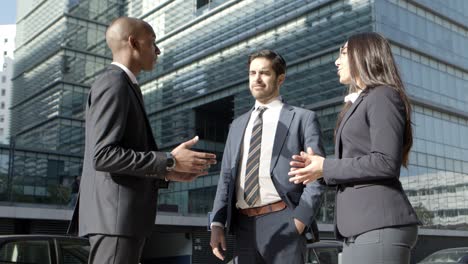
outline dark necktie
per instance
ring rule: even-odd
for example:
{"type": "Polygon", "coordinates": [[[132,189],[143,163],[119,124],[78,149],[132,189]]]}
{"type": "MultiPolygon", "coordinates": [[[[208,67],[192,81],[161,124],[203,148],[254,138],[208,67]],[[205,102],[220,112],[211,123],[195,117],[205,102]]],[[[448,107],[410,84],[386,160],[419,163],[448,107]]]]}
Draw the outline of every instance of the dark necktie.
{"type": "Polygon", "coordinates": [[[144,102],[143,99],[143,97],[140,86],[138,85],[140,84],[134,83],[133,84],[133,85],[135,89],[137,95],[142,103],[144,102]]]}
{"type": "Polygon", "coordinates": [[[244,194],[244,198],[246,202],[249,206],[253,206],[260,197],[259,180],[259,169],[261,146],[262,130],[263,120],[262,116],[267,107],[260,107],[256,110],[259,112],[257,117],[254,122],[251,136],[249,149],[246,168],[245,177],[244,194]]]}

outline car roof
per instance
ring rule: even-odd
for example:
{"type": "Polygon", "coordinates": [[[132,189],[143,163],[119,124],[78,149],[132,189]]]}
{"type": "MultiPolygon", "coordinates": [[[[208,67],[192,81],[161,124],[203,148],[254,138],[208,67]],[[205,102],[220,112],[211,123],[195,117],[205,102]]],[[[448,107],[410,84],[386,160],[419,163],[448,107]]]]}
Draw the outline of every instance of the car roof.
{"type": "Polygon", "coordinates": [[[337,240],[327,239],[323,239],[318,242],[310,243],[307,244],[307,248],[331,248],[329,247],[336,248],[342,248],[343,242],[337,240]]]}
{"type": "Polygon", "coordinates": [[[439,250],[435,252],[434,252],[425,258],[420,262],[418,262],[422,264],[441,263],[439,262],[433,262],[432,259],[433,258],[436,256],[440,255],[453,253],[458,254],[462,253],[463,254],[459,256],[462,257],[468,253],[468,247],[459,247],[457,248],[450,248],[439,250]]]}
{"type": "Polygon", "coordinates": [[[456,251],[468,251],[468,247],[459,247],[457,248],[449,248],[440,250],[435,252],[436,253],[444,253],[456,251]]]}
{"type": "Polygon", "coordinates": [[[81,237],[71,236],[61,235],[41,234],[23,234],[21,235],[0,235],[0,241],[13,240],[24,240],[31,239],[35,240],[40,239],[55,239],[74,240],[78,240],[89,241],[86,239],[81,237]]]}

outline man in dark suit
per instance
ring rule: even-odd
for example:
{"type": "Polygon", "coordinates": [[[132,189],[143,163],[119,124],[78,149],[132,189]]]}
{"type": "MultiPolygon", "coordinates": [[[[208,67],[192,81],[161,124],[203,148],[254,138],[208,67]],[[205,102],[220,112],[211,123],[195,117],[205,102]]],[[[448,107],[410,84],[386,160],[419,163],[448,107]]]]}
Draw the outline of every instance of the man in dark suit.
{"type": "Polygon", "coordinates": [[[170,153],[158,151],[145,110],[142,95],[136,77],[142,70],[151,71],[161,50],[155,45],[155,33],[149,24],[139,19],[121,17],[112,22],[106,32],[106,41],[113,54],[113,61],[96,80],[89,93],[86,109],[86,137],[84,161],[79,203],[79,236],[89,236],[91,246],[89,263],[103,264],[108,263],[137,264],[139,260],[146,236],[150,235],[155,221],[157,202],[158,186],[167,181],[190,181],[203,174],[210,164],[215,164],[215,154],[194,152],[189,148],[197,142],[197,137],[180,145],[170,153]]]}
{"type": "Polygon", "coordinates": [[[216,197],[214,202],[211,241],[212,253],[223,260],[226,247],[224,228],[236,235],[235,263],[304,263],[305,244],[306,242],[305,233],[311,229],[315,229],[314,236],[318,238],[315,217],[319,210],[324,186],[317,181],[306,185],[297,185],[290,183],[288,174],[290,167],[289,163],[293,154],[311,147],[317,149],[319,154],[324,156],[319,125],[315,112],[291,106],[283,102],[280,96],[279,89],[285,78],[286,63],[281,56],[270,50],[265,50],[249,55],[249,84],[251,93],[256,100],[255,105],[252,110],[235,119],[231,126],[223,155],[222,167],[216,197]]]}

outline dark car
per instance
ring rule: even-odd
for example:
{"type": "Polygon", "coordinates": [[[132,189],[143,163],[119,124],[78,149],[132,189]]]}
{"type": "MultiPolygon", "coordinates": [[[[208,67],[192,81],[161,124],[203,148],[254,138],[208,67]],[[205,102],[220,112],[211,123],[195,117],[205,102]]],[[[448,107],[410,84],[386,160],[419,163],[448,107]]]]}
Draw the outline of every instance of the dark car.
{"type": "Polygon", "coordinates": [[[459,248],[452,248],[440,250],[435,252],[424,259],[420,262],[417,264],[448,264],[459,263],[468,264],[468,247],[461,247],[459,248]]]}
{"type": "Polygon", "coordinates": [[[321,240],[321,241],[314,243],[307,244],[306,260],[306,264],[338,264],[342,261],[339,260],[341,255],[342,247],[342,242],[335,240],[321,240]]]}
{"type": "Polygon", "coordinates": [[[8,235],[6,236],[0,236],[0,264],[7,263],[36,264],[86,264],[89,256],[89,243],[87,239],[66,236],[48,235],[8,235]]]}

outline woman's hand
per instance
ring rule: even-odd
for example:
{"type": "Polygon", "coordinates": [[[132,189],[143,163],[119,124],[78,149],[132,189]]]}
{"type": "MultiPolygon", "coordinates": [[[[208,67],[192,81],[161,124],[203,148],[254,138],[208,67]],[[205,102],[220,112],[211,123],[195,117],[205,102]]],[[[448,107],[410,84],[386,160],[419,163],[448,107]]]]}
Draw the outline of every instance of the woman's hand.
{"type": "Polygon", "coordinates": [[[293,155],[292,158],[293,159],[290,163],[291,169],[288,175],[292,177],[288,180],[297,184],[301,183],[306,184],[310,182],[314,181],[322,177],[323,166],[324,158],[320,156],[314,154],[313,150],[309,146],[307,149],[307,153],[301,151],[300,155],[293,155]]]}

